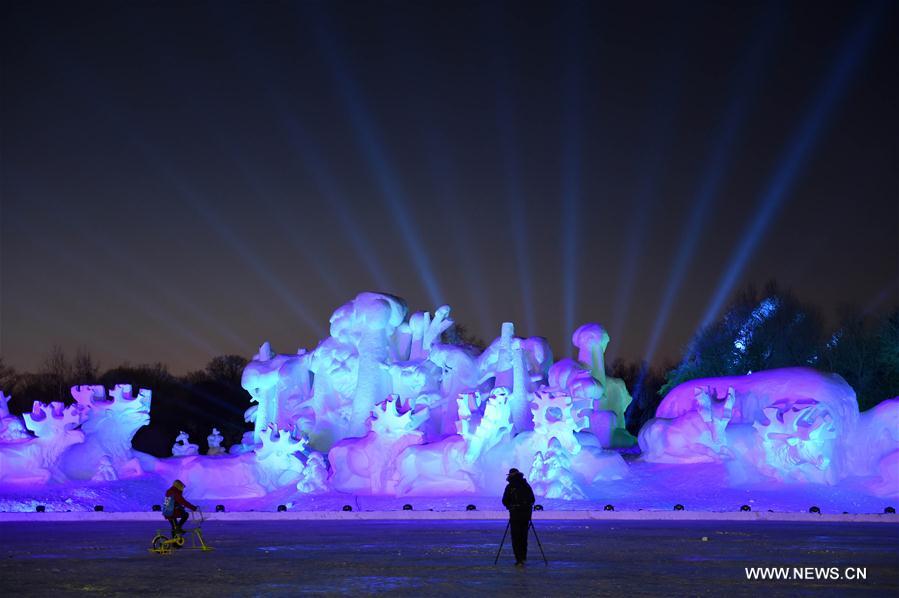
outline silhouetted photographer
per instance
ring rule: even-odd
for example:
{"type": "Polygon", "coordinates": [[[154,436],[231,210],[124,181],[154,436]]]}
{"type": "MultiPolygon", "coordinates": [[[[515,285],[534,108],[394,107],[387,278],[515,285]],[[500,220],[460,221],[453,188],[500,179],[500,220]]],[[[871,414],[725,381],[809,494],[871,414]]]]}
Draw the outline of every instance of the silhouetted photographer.
{"type": "Polygon", "coordinates": [[[509,511],[510,518],[509,525],[511,532],[511,540],[516,561],[516,566],[523,566],[527,558],[527,551],[528,535],[535,498],[533,491],[521,472],[515,468],[511,468],[507,476],[507,483],[502,500],[503,504],[509,511]]]}

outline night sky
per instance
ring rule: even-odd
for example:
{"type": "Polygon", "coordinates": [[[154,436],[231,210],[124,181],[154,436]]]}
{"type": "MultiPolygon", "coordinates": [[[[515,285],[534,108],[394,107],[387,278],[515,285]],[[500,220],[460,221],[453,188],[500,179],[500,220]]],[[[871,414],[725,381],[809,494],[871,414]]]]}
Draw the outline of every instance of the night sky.
{"type": "Polygon", "coordinates": [[[518,334],[548,336],[558,357],[568,353],[571,329],[584,321],[600,321],[612,334],[609,357],[675,359],[700,325],[719,314],[740,287],[774,278],[834,319],[838,306],[849,301],[877,314],[899,302],[899,115],[897,3],[858,2],[591,2],[586,4],[435,2],[48,2],[12,0],[2,7],[2,244],[0,248],[0,353],[8,365],[36,369],[53,345],[88,348],[104,366],[161,361],[178,373],[202,367],[212,356],[231,352],[251,356],[265,339],[280,353],[313,346],[326,334],[330,312],[362,290],[381,290],[406,298],[412,311],[452,305],[454,318],[486,341],[498,335],[501,321],[514,320],[518,334]]]}

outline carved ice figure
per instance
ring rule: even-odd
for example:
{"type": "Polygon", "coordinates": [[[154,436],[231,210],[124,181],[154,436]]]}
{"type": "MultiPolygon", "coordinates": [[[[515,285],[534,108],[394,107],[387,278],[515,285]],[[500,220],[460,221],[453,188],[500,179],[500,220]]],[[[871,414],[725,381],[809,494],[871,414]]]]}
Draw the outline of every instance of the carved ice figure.
{"type": "Polygon", "coordinates": [[[0,482],[20,484],[45,483],[52,477],[63,478],[57,467],[59,456],[71,446],[84,441],[84,433],[77,429],[83,419],[77,405],[66,407],[60,402],[54,402],[49,405],[35,401],[31,412],[23,415],[25,426],[37,437],[29,440],[0,444],[0,482]]]}
{"type": "Polygon", "coordinates": [[[528,406],[534,390],[543,379],[545,373],[547,360],[551,361],[551,353],[543,338],[520,339],[514,336],[514,325],[510,322],[504,322],[501,329],[501,335],[478,358],[479,377],[478,386],[487,383],[492,379],[494,388],[503,387],[509,391],[509,404],[512,416],[514,431],[518,433],[533,429],[528,406]]]}
{"type": "Polygon", "coordinates": [[[565,449],[557,438],[553,437],[550,441],[545,452],[536,452],[529,479],[536,495],[552,499],[575,500],[583,500],[588,498],[586,494],[575,479],[575,474],[572,473],[570,453],[565,449]]]}
{"type": "MultiPolygon", "coordinates": [[[[331,317],[331,338],[345,348],[351,348],[356,360],[356,379],[350,392],[339,397],[343,403],[348,405],[348,417],[344,425],[334,422],[331,440],[351,436],[362,436],[366,431],[366,422],[374,406],[391,392],[391,379],[388,369],[392,335],[403,322],[407,309],[405,303],[401,299],[385,294],[365,292],[336,310],[331,317]]],[[[315,381],[315,406],[317,415],[321,407],[327,410],[333,402],[330,397],[319,397],[319,391],[333,392],[333,385],[327,380],[332,364],[328,361],[320,363],[323,356],[319,355],[318,363],[314,363],[315,381]],[[321,380],[323,387],[318,388],[321,380]]],[[[317,442],[315,448],[321,448],[317,442]]]]}
{"type": "Polygon", "coordinates": [[[531,407],[534,421],[534,436],[540,440],[536,441],[545,448],[549,447],[550,442],[554,439],[560,444],[563,449],[572,455],[576,455],[582,448],[575,435],[590,426],[587,416],[574,413],[572,398],[566,393],[545,389],[537,390],[535,399],[531,407]]]}
{"type": "Polygon", "coordinates": [[[413,408],[425,407],[429,408],[429,416],[422,429],[425,434],[426,440],[436,440],[442,436],[444,419],[447,412],[446,400],[440,395],[440,385],[442,370],[435,364],[427,360],[408,362],[400,362],[390,365],[388,369],[392,379],[393,394],[399,397],[402,403],[413,408]]]}
{"type": "Polygon", "coordinates": [[[303,429],[310,437],[315,449],[326,450],[336,441],[348,436],[351,423],[352,405],[358,379],[359,363],[358,352],[354,346],[330,337],[318,345],[312,354],[311,368],[314,375],[313,392],[311,404],[314,415],[314,425],[309,429],[303,429]]]}
{"type": "Polygon", "coordinates": [[[836,430],[833,419],[826,406],[813,399],[801,399],[797,400],[781,399],[763,410],[766,421],[756,421],[753,425],[760,437],[765,458],[759,465],[760,472],[781,481],[803,481],[833,484],[837,481],[836,472],[830,468],[835,446],[836,430]]]}
{"type": "Polygon", "coordinates": [[[646,460],[668,462],[693,462],[726,459],[733,463],[732,473],[743,468],[782,481],[800,481],[831,484],[853,472],[849,465],[853,458],[852,433],[860,420],[855,393],[841,377],[805,368],[784,368],[740,376],[701,379],[679,385],[664,398],[657,410],[656,418],[647,423],[640,433],[640,444],[646,460]],[[720,396],[729,393],[721,415],[712,410],[710,423],[705,405],[707,396],[720,396]],[[723,426],[725,439],[719,448],[710,441],[716,419],[727,419],[729,415],[729,422],[717,422],[717,429],[723,426]]]}
{"type": "Polygon", "coordinates": [[[410,317],[408,324],[411,337],[409,360],[422,360],[428,358],[432,345],[440,338],[443,332],[453,325],[453,320],[449,318],[450,306],[444,305],[435,310],[435,314],[432,321],[429,312],[417,312],[410,317]]]}
{"type": "Polygon", "coordinates": [[[310,494],[323,492],[327,491],[327,485],[328,471],[324,456],[318,452],[313,452],[308,455],[305,464],[301,472],[300,478],[296,485],[298,491],[305,494],[310,494]]]}
{"type": "Polygon", "coordinates": [[[277,355],[273,352],[269,343],[265,342],[249,364],[245,367],[240,385],[249,393],[256,404],[248,409],[245,415],[245,420],[254,423],[253,443],[260,444],[263,435],[270,425],[274,425],[278,428],[292,428],[295,422],[295,413],[310,394],[309,357],[303,349],[297,355],[277,355]]]}
{"type": "Polygon", "coordinates": [[[399,481],[395,490],[398,496],[443,496],[472,493],[476,491],[475,473],[465,459],[466,445],[465,439],[458,435],[450,435],[438,441],[427,444],[409,446],[399,455],[398,464],[399,481]]]}
{"type": "Polygon", "coordinates": [[[468,393],[476,389],[478,384],[478,371],[476,358],[470,354],[468,350],[459,346],[438,344],[432,347],[428,360],[442,370],[439,375],[440,385],[438,394],[442,397],[443,405],[442,409],[431,406],[431,418],[436,420],[441,434],[452,434],[457,432],[456,425],[459,417],[458,402],[460,395],[468,393]]]}
{"type": "Polygon", "coordinates": [[[872,477],[867,486],[877,496],[899,498],[899,397],[879,403],[871,409],[860,414],[859,420],[851,435],[849,442],[848,470],[855,475],[872,477]]]}
{"type": "Polygon", "coordinates": [[[295,483],[301,478],[303,469],[301,458],[307,451],[308,437],[293,438],[289,430],[277,430],[272,423],[266,434],[262,435],[262,446],[256,450],[256,457],[260,472],[259,480],[262,485],[271,490],[295,483]]]}
{"type": "MultiPolygon", "coordinates": [[[[609,443],[602,446],[626,447],[635,444],[636,440],[626,429],[625,413],[632,399],[623,380],[605,375],[604,353],[610,341],[609,335],[601,325],[594,323],[587,323],[576,329],[572,336],[572,342],[578,349],[578,360],[582,366],[588,369],[591,375],[601,385],[602,391],[598,403],[594,408],[594,412],[611,412],[615,414],[615,425],[609,434],[610,438],[609,443]]],[[[607,434],[604,429],[597,426],[594,431],[598,431],[601,437],[607,434]]],[[[605,422],[601,415],[597,421],[605,422]]]]}
{"type": "Polygon", "coordinates": [[[484,405],[484,411],[473,433],[463,434],[467,444],[467,449],[465,455],[466,462],[473,463],[482,455],[498,444],[510,440],[512,435],[511,409],[509,403],[509,393],[506,387],[496,387],[490,393],[484,405]]]}
{"type": "Polygon", "coordinates": [[[727,443],[726,429],[732,418],[735,401],[734,389],[729,387],[726,400],[718,400],[717,391],[709,387],[698,387],[694,389],[696,409],[675,419],[655,418],[648,421],[639,432],[639,442],[643,459],[650,462],[681,463],[719,462],[734,457],[727,443]]]}
{"type": "Polygon", "coordinates": [[[217,455],[224,454],[225,451],[221,444],[223,437],[217,428],[213,427],[211,434],[207,438],[208,448],[207,455],[217,455]]]}
{"type": "Polygon", "coordinates": [[[26,428],[21,418],[9,413],[8,402],[12,397],[0,391],[0,444],[5,443],[13,443],[32,439],[26,428]]]}
{"type": "Polygon", "coordinates": [[[397,458],[407,447],[423,443],[424,434],[416,429],[429,417],[427,407],[414,411],[411,407],[401,409],[399,396],[392,395],[372,409],[368,424],[369,430],[364,437],[343,440],[334,445],[327,457],[332,469],[330,480],[333,489],[344,492],[361,492],[367,494],[395,494],[399,475],[397,471],[397,458]]]}
{"type": "Polygon", "coordinates": [[[198,445],[189,442],[189,436],[185,431],[180,431],[173,446],[172,451],[173,456],[179,457],[190,456],[199,454],[199,449],[198,445]]]}
{"type": "Polygon", "coordinates": [[[114,467],[111,459],[108,455],[104,455],[100,460],[99,465],[95,474],[92,478],[93,481],[113,481],[118,479],[118,476],[114,467]]]}
{"type": "Polygon", "coordinates": [[[132,386],[127,384],[117,384],[109,392],[109,398],[103,385],[85,385],[71,387],[71,393],[84,420],[80,429],[85,433],[85,441],[72,447],[63,454],[60,460],[60,469],[71,479],[90,480],[97,476],[105,458],[109,460],[116,473],[116,478],[128,478],[141,475],[143,471],[136,452],[132,449],[132,439],[139,429],[149,423],[152,394],[149,389],[139,389],[136,397],[133,393],[132,386]]]}
{"type": "Polygon", "coordinates": [[[501,327],[501,335],[490,344],[478,358],[478,367],[480,372],[479,385],[493,378],[493,387],[513,388],[513,380],[512,342],[514,337],[514,324],[510,322],[504,322],[501,327]]]}

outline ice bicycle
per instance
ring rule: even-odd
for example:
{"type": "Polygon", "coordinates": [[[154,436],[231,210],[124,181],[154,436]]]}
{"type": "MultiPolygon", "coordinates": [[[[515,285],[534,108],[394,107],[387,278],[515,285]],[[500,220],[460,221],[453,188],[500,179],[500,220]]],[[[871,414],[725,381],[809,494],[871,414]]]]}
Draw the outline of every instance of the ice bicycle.
{"type": "Polygon", "coordinates": [[[152,540],[150,551],[162,555],[168,555],[181,548],[205,551],[210,551],[214,549],[207,545],[202,535],[201,527],[205,520],[205,516],[199,507],[196,511],[192,511],[190,519],[192,527],[184,531],[184,534],[175,534],[171,537],[167,536],[163,531],[158,531],[152,540]],[[189,542],[184,538],[191,537],[189,542]]]}

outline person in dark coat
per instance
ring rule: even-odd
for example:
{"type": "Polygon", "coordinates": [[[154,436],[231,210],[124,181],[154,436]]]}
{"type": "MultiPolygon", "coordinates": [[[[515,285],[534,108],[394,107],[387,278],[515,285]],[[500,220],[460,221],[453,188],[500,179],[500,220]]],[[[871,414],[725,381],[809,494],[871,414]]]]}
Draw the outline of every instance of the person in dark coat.
{"type": "Polygon", "coordinates": [[[183,526],[189,516],[185,510],[197,511],[197,507],[185,499],[183,495],[184,485],[180,480],[175,480],[172,485],[165,493],[165,500],[163,508],[163,513],[166,519],[170,522],[173,535],[184,535],[183,526]]]}
{"type": "Polygon", "coordinates": [[[523,566],[527,558],[527,549],[528,535],[535,498],[533,491],[521,472],[515,468],[511,468],[507,476],[507,483],[502,500],[504,506],[509,510],[510,520],[511,539],[517,566],[523,566]]]}

